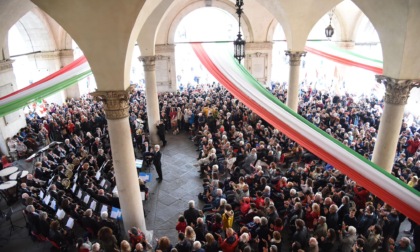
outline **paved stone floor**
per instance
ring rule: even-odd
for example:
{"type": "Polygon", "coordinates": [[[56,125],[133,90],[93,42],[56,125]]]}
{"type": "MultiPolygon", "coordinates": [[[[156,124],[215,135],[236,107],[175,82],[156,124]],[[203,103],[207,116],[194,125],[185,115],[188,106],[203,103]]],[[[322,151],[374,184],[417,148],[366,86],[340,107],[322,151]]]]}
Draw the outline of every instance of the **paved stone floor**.
{"type": "MultiPolygon", "coordinates": [[[[143,202],[146,215],[146,225],[148,229],[153,231],[154,239],[164,235],[168,236],[174,245],[177,241],[177,233],[175,228],[178,217],[188,206],[188,201],[192,199],[196,201],[198,209],[202,207],[202,203],[198,201],[197,194],[202,191],[202,180],[198,177],[197,168],[193,166],[199,153],[195,151],[196,147],[184,134],[175,135],[167,134],[167,138],[168,142],[167,146],[162,148],[163,180],[161,183],[157,183],[155,179],[157,175],[153,167],[151,168],[152,178],[151,182],[147,184],[150,190],[150,195],[148,200],[143,202]]],[[[14,211],[11,217],[11,221],[7,220],[3,217],[0,218],[0,251],[49,251],[51,244],[44,242],[45,243],[33,242],[29,237],[26,228],[16,228],[13,230],[9,229],[14,226],[18,226],[23,227],[25,223],[21,212],[22,206],[19,202],[11,206],[14,211]]],[[[32,171],[32,164],[24,161],[19,161],[14,164],[22,170],[27,170],[32,171]]],[[[9,209],[4,200],[0,201],[0,208],[4,213],[9,209]]],[[[401,226],[401,230],[407,229],[408,223],[406,220],[401,226]]],[[[287,243],[283,247],[287,252],[289,247],[287,243]]],[[[69,251],[74,251],[74,248],[69,251]]],[[[154,241],[151,242],[155,245],[154,241]]]]}

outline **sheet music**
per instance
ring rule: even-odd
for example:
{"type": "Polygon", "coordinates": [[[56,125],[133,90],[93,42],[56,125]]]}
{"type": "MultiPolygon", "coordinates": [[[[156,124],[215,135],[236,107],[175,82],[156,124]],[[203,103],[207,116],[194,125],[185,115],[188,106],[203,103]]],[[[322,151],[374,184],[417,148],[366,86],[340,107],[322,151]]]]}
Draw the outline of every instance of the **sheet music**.
{"type": "Polygon", "coordinates": [[[77,172],[74,176],[74,178],[73,182],[75,182],[76,183],[78,176],[77,172]]]}
{"type": "Polygon", "coordinates": [[[80,200],[82,196],[82,190],[79,189],[78,194],[77,192],[77,196],[80,200]]]}
{"type": "Polygon", "coordinates": [[[117,208],[113,207],[112,208],[111,215],[110,217],[114,219],[116,219],[120,217],[121,215],[121,210],[117,208]]]}
{"type": "Polygon", "coordinates": [[[45,205],[49,205],[49,203],[51,198],[52,197],[48,194],[44,199],[43,201],[45,205]]]}
{"type": "Polygon", "coordinates": [[[42,200],[44,197],[44,193],[41,189],[40,192],[39,196],[42,200]]]}
{"type": "Polygon", "coordinates": [[[104,179],[100,182],[100,186],[103,187],[105,183],[105,179],[104,179]]]}
{"type": "Polygon", "coordinates": [[[142,168],[143,162],[143,160],[136,159],[136,168],[142,168]]]}
{"type": "Polygon", "coordinates": [[[77,184],[74,184],[72,188],[71,189],[71,190],[74,194],[76,189],[77,184]]]}
{"type": "Polygon", "coordinates": [[[104,212],[108,212],[108,206],[106,205],[102,205],[100,213],[101,211],[101,213],[104,212]]]}
{"type": "Polygon", "coordinates": [[[150,182],[150,174],[146,173],[139,173],[139,179],[140,177],[143,181],[147,182],[150,182]]]}
{"type": "Polygon", "coordinates": [[[57,200],[53,199],[50,204],[50,207],[55,210],[56,208],[56,201],[57,200]]]}
{"type": "Polygon", "coordinates": [[[69,227],[67,228],[72,229],[74,225],[74,219],[70,217],[69,216],[68,222],[67,220],[66,227],[69,227]]]}
{"type": "Polygon", "coordinates": [[[101,172],[99,171],[97,171],[95,176],[96,180],[100,181],[99,180],[101,175],[101,172]]]}
{"type": "Polygon", "coordinates": [[[92,200],[91,205],[90,203],[90,207],[94,212],[96,209],[96,204],[97,204],[95,200],[92,200]]]}
{"type": "Polygon", "coordinates": [[[65,213],[63,209],[58,209],[56,214],[59,220],[61,220],[65,217],[65,213]]]}
{"type": "Polygon", "coordinates": [[[85,204],[88,204],[90,197],[91,196],[87,194],[84,198],[84,200],[83,200],[85,204]]]}

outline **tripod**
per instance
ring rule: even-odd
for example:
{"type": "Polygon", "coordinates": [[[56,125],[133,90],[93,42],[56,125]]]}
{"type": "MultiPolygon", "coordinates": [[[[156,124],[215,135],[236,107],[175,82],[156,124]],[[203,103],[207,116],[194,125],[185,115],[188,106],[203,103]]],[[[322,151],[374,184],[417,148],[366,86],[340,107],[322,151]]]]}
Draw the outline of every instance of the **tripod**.
{"type": "Polygon", "coordinates": [[[11,218],[13,213],[14,213],[12,208],[9,208],[8,213],[7,211],[5,218],[6,216],[6,221],[9,220],[10,224],[11,225],[9,229],[10,233],[9,236],[11,236],[13,231],[15,231],[15,229],[20,228],[18,229],[22,229],[25,227],[18,226],[13,224],[12,218],[11,218]]]}

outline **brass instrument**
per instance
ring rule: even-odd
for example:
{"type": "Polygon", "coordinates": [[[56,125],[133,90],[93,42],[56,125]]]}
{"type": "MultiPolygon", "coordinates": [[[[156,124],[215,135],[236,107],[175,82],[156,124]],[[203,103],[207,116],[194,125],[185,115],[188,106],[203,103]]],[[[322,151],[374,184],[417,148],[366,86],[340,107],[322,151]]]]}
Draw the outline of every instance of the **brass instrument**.
{"type": "Polygon", "coordinates": [[[67,169],[73,171],[75,166],[74,164],[68,164],[67,167],[67,169]]]}
{"type": "Polygon", "coordinates": [[[65,179],[62,179],[61,183],[62,185],[66,190],[70,187],[71,183],[69,179],[67,178],[63,178],[65,179]]]}
{"type": "Polygon", "coordinates": [[[73,171],[69,169],[66,169],[64,172],[64,173],[67,179],[68,177],[68,179],[72,178],[73,174],[73,171]]]}
{"type": "Polygon", "coordinates": [[[74,166],[78,166],[80,163],[80,159],[78,158],[74,158],[72,163],[74,166]]]}

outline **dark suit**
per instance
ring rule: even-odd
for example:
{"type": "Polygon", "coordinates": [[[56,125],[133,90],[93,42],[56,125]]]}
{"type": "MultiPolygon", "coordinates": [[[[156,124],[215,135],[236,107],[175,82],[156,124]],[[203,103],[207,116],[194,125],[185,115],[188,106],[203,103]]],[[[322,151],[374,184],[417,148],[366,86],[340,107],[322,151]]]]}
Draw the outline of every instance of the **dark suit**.
{"type": "Polygon", "coordinates": [[[156,151],[158,152],[155,152],[154,156],[153,163],[156,169],[158,175],[158,179],[162,180],[163,179],[162,172],[161,157],[162,155],[160,151],[156,151]]]}

